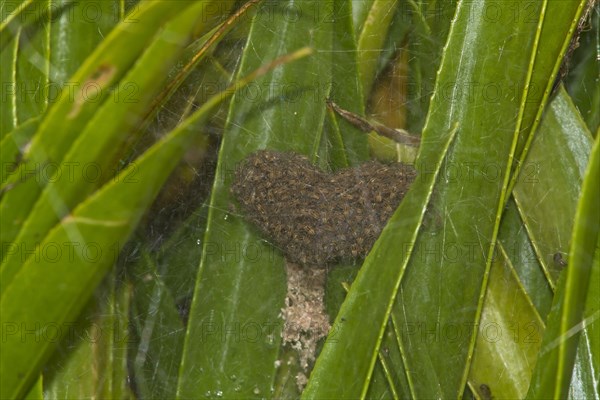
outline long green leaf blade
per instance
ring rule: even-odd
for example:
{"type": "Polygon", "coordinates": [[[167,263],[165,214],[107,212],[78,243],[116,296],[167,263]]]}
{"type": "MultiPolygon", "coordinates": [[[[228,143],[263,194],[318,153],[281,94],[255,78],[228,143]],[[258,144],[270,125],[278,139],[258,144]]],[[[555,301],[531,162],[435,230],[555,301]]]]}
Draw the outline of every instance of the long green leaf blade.
{"type": "Polygon", "coordinates": [[[562,268],[554,262],[555,254],[560,253],[566,255],[569,249],[569,242],[582,181],[592,146],[592,138],[578,112],[562,86],[545,115],[539,131],[533,142],[521,171],[521,175],[516,184],[513,193],[536,253],[551,287],[555,287],[555,282],[562,268]]]}
{"type": "Polygon", "coordinates": [[[232,101],[219,158],[213,189],[201,263],[189,319],[177,398],[193,398],[199,395],[243,398],[269,396],[277,371],[275,365],[279,355],[282,321],[278,316],[285,297],[285,273],[282,256],[239,216],[230,211],[233,203],[229,190],[236,164],[250,153],[263,148],[300,152],[315,160],[321,143],[326,99],[331,89],[332,73],[332,23],[315,25],[321,18],[328,18],[333,10],[333,0],[282,1],[260,10],[254,18],[240,65],[240,74],[257,67],[265,60],[285,54],[307,45],[315,50],[313,55],[299,62],[282,66],[251,86],[254,92],[239,92],[232,101]],[[240,360],[252,360],[250,364],[240,364],[240,360]]]}
{"type": "Polygon", "coordinates": [[[332,327],[334,334],[330,334],[319,357],[303,395],[305,399],[320,398],[364,398],[369,386],[371,375],[393,302],[405,269],[414,249],[412,245],[415,243],[447,151],[459,128],[455,127],[448,135],[429,174],[419,177],[384,230],[365,261],[344,302],[332,327]],[[348,349],[352,349],[353,362],[339,364],[339,360],[347,355],[348,349]],[[394,259],[394,263],[384,261],[394,259]]]}
{"type": "MultiPolygon", "coordinates": [[[[151,103],[154,94],[161,86],[157,84],[175,62],[193,31],[197,28],[198,16],[206,5],[200,1],[165,25],[165,31],[152,44],[124,79],[139,89],[141,94],[133,101],[117,101],[104,103],[83,130],[62,160],[62,165],[73,165],[74,174],[79,172],[76,181],[60,175],[51,178],[25,220],[21,225],[13,247],[3,260],[0,271],[2,279],[1,288],[5,289],[27,256],[21,251],[12,251],[16,248],[34,248],[54,225],[100,184],[110,178],[114,158],[124,141],[123,132],[130,132],[139,122],[146,106],[151,103]],[[96,174],[92,179],[86,178],[86,169],[93,165],[96,174]]],[[[12,196],[3,203],[15,206],[18,199],[25,203],[37,190],[24,193],[20,191],[21,186],[17,185],[15,192],[20,193],[26,198],[12,196]]],[[[8,195],[14,193],[9,190],[8,195]]]]}
{"type": "MultiPolygon", "coordinates": [[[[160,26],[167,21],[189,2],[180,0],[179,3],[142,1],[137,9],[135,20],[125,18],[109,35],[71,78],[72,84],[62,90],[59,97],[45,116],[35,136],[23,155],[24,162],[8,177],[6,185],[11,185],[9,190],[0,198],[0,225],[2,232],[3,247],[13,242],[24,220],[36,201],[42,189],[52,177],[57,165],[61,166],[61,162],[76,138],[88,124],[96,112],[113,92],[109,91],[123,76],[134,62],[160,26]],[[51,168],[48,173],[48,164],[51,168]]],[[[3,250],[2,259],[7,254],[3,250]]],[[[63,169],[69,166],[62,165],[63,169]]]]}
{"type": "MultiPolygon", "coordinates": [[[[539,358],[535,368],[533,380],[527,398],[566,398],[570,385],[577,348],[584,322],[583,318],[589,287],[590,277],[598,272],[593,270],[598,268],[599,264],[598,260],[600,240],[600,209],[598,205],[600,197],[600,138],[596,138],[584,180],[576,215],[569,255],[569,264],[560,279],[554,305],[550,315],[539,358]]],[[[593,350],[597,355],[598,349],[593,350]]]]}
{"type": "MultiPolygon", "coordinates": [[[[566,259],[568,250],[568,238],[575,212],[577,200],[592,143],[591,136],[566,92],[561,88],[547,110],[530,150],[513,195],[519,205],[519,209],[511,200],[504,212],[495,258],[490,275],[469,381],[476,391],[480,391],[481,384],[485,383],[497,398],[524,398],[527,393],[545,325],[539,317],[546,318],[552,301],[551,282],[541,265],[549,266],[556,271],[565,268],[554,260],[557,253],[566,259]],[[496,272],[500,267],[508,271],[502,276],[496,272]],[[520,283],[513,275],[516,270],[520,283]]],[[[585,358],[580,360],[582,370],[587,367],[585,358]]]]}
{"type": "MultiPolygon", "coordinates": [[[[445,131],[453,121],[460,121],[461,128],[444,184],[440,185],[430,207],[431,211],[417,244],[419,256],[412,259],[403,280],[395,314],[407,334],[401,338],[407,359],[406,369],[416,397],[422,398],[462,396],[468,376],[469,365],[475,340],[501,216],[504,208],[510,163],[515,151],[519,132],[535,118],[541,98],[532,99],[529,89],[531,83],[544,87],[553,77],[549,68],[533,68],[536,60],[556,58],[562,42],[539,41],[540,26],[548,22],[543,19],[544,4],[527,2],[501,3],[475,2],[459,2],[445,49],[423,136],[424,140],[445,131]],[[530,7],[530,17],[511,18],[512,7],[530,7]],[[443,335],[445,330],[460,326],[460,335],[450,338],[443,335]],[[487,14],[488,10],[499,7],[502,18],[493,20],[487,14]],[[461,371],[455,367],[457,363],[465,368],[461,371]],[[494,97],[488,90],[494,86],[494,97]]],[[[420,161],[425,162],[439,152],[435,146],[422,146],[420,161]]],[[[562,32],[563,37],[568,34],[569,21],[562,32]]],[[[578,4],[572,2],[570,11],[577,10],[578,4]]]]}
{"type": "MultiPolygon", "coordinates": [[[[153,146],[137,160],[76,208],[73,213],[62,220],[36,248],[34,256],[28,259],[2,295],[0,302],[0,319],[6,339],[0,358],[0,398],[17,398],[23,395],[56,345],[57,340],[20,340],[30,328],[39,335],[49,328],[69,326],[70,322],[81,310],[106,272],[115,262],[120,250],[167,178],[182,156],[200,123],[207,117],[207,113],[233,93],[231,89],[212,98],[181,125],[153,146]],[[28,300],[27,308],[23,308],[21,301],[25,296],[28,300]],[[55,251],[48,256],[48,248],[55,251]],[[46,284],[40,289],[41,281],[46,284]]],[[[246,78],[237,86],[242,87],[249,82],[246,78]]],[[[62,329],[57,337],[66,334],[62,329]]]]}

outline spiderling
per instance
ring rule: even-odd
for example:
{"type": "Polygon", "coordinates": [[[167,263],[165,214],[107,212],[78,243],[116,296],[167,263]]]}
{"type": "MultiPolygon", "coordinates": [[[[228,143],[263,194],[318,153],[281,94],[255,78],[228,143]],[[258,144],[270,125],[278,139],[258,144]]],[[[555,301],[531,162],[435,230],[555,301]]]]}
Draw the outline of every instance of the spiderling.
{"type": "Polygon", "coordinates": [[[343,169],[335,173],[325,173],[310,163],[306,157],[298,154],[263,150],[252,154],[237,167],[231,190],[247,219],[254,224],[286,254],[289,260],[307,266],[322,266],[338,260],[364,257],[370,249],[416,177],[416,170],[411,166],[403,163],[383,164],[376,161],[369,161],[356,167],[343,169]]]}

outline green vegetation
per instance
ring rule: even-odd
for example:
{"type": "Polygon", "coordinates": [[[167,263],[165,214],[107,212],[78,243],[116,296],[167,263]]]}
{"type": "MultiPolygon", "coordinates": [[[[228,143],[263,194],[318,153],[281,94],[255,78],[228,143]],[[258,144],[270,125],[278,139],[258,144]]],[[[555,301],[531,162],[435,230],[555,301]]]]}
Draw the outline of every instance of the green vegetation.
{"type": "Polygon", "coordinates": [[[592,0],[544,1],[256,0],[140,1],[2,0],[0,24],[1,101],[0,110],[0,224],[2,248],[0,270],[0,398],[302,398],[597,399],[600,364],[600,138],[599,10],[592,0]],[[249,154],[263,148],[301,153],[325,171],[357,165],[372,157],[413,162],[420,174],[366,258],[329,267],[326,302],[333,328],[319,351],[303,393],[298,386],[299,354],[281,341],[286,277],[285,256],[239,214],[229,190],[236,165],[249,154]],[[422,137],[418,152],[374,134],[365,134],[327,107],[328,98],[346,110],[422,137]]]}

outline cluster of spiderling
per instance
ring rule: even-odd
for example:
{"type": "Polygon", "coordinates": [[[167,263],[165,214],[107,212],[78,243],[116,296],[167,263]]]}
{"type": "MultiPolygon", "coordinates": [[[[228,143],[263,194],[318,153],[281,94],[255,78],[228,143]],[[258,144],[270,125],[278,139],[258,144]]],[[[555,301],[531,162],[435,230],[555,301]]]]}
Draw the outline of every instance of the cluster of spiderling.
{"type": "Polygon", "coordinates": [[[252,154],[238,166],[231,189],[239,203],[246,219],[253,223],[280,248],[284,251],[290,261],[310,266],[322,266],[341,259],[364,257],[372,246],[415,178],[417,172],[410,166],[402,163],[382,164],[376,161],[369,161],[357,167],[343,169],[335,173],[323,173],[305,157],[298,154],[263,150],[252,154]]]}

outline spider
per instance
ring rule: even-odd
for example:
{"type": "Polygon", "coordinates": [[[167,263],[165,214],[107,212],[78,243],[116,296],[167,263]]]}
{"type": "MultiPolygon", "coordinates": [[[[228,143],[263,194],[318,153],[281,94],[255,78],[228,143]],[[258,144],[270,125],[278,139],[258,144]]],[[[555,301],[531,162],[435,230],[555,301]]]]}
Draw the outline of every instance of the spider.
{"type": "Polygon", "coordinates": [[[271,239],[274,244],[284,251],[289,260],[307,266],[324,266],[335,261],[365,256],[370,249],[416,177],[416,171],[412,166],[401,163],[384,164],[373,160],[352,168],[346,168],[334,173],[323,172],[313,165],[305,156],[290,152],[280,152],[268,150],[261,150],[249,155],[237,168],[231,188],[232,193],[239,203],[246,219],[258,227],[261,232],[271,239]]]}

